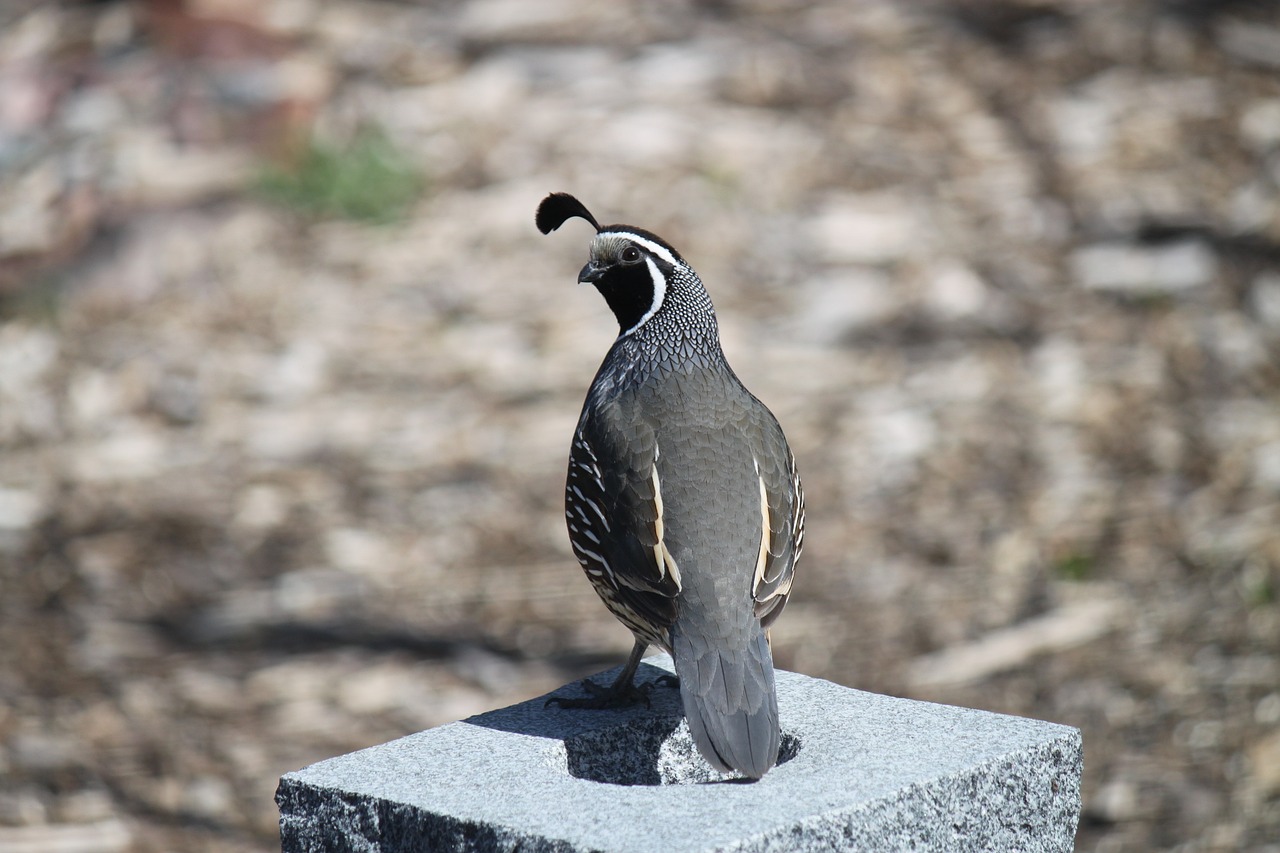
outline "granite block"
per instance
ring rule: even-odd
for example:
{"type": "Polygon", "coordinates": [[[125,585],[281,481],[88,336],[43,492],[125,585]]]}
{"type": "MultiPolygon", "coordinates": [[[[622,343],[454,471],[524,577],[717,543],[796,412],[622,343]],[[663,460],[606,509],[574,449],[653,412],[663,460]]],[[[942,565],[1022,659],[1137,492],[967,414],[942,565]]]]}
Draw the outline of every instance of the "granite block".
{"type": "MultiPolygon", "coordinates": [[[[868,693],[782,670],[776,679],[784,733],[779,765],[756,783],[716,773],[697,753],[683,718],[677,689],[654,686],[650,706],[598,712],[547,707],[542,697],[325,761],[282,777],[277,794],[284,853],[438,851],[672,851],[693,851],[979,850],[1033,853],[1071,850],[1080,810],[1082,744],[1079,730],[1052,723],[868,693]]],[[[641,666],[637,681],[652,681],[672,671],[669,657],[656,655],[641,666]]],[[[577,695],[576,683],[552,695],[577,695]]]]}

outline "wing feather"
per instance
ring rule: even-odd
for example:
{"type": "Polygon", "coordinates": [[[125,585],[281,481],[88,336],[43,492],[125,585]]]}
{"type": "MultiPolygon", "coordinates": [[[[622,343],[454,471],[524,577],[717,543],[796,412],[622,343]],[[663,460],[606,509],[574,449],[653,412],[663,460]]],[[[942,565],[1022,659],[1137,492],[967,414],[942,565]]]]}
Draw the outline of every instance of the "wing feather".
{"type": "Polygon", "coordinates": [[[570,537],[577,558],[593,581],[607,583],[611,594],[648,624],[664,629],[676,621],[676,597],[680,590],[680,571],[665,544],[661,484],[656,465],[659,450],[652,430],[636,424],[625,430],[607,429],[589,414],[584,414],[571,449],[566,494],[566,511],[571,524],[570,537]],[[587,536],[588,529],[599,542],[587,536]]]}
{"type": "Polygon", "coordinates": [[[756,614],[766,629],[780,615],[788,599],[794,578],[795,565],[803,548],[804,528],[804,496],[794,457],[775,421],[770,415],[761,432],[765,436],[763,452],[756,456],[761,490],[762,537],[753,590],[756,614]]]}

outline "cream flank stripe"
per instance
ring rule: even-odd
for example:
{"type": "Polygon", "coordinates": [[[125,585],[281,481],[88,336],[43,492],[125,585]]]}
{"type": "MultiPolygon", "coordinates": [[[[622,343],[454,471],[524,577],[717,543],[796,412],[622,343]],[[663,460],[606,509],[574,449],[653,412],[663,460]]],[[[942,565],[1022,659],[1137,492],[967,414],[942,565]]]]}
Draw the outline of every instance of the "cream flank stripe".
{"type": "Polygon", "coordinates": [[[663,519],[663,505],[660,482],[656,462],[659,455],[655,446],[655,459],[651,471],[651,481],[654,492],[654,503],[656,511],[655,530],[657,541],[653,547],[654,555],[660,579],[669,573],[675,583],[678,590],[682,589],[682,581],[679,569],[664,540],[665,529],[663,519]]]}
{"type": "Polygon", "coordinates": [[[753,461],[757,475],[760,489],[760,501],[762,520],[761,542],[754,574],[753,588],[753,596],[758,602],[762,603],[780,595],[784,596],[788,594],[792,584],[793,578],[789,578],[772,592],[762,599],[758,597],[758,592],[764,580],[767,565],[770,554],[768,549],[772,533],[771,524],[771,516],[766,485],[764,479],[760,474],[758,460],[753,457],[753,461]]]}
{"type": "Polygon", "coordinates": [[[753,465],[759,482],[762,518],[762,525],[761,540],[752,588],[753,596],[760,586],[763,580],[768,556],[768,546],[771,529],[767,490],[763,477],[760,476],[758,460],[753,455],[753,465]]]}

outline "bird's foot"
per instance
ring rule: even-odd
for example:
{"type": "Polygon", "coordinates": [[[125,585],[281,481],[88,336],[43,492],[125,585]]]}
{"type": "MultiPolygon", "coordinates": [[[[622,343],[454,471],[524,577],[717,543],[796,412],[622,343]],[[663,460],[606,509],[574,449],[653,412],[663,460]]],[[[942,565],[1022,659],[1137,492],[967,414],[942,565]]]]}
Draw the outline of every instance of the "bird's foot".
{"type": "Polygon", "coordinates": [[[627,707],[639,704],[651,707],[650,694],[655,686],[674,684],[679,685],[674,676],[664,676],[651,682],[646,682],[638,685],[633,682],[603,686],[585,678],[580,684],[589,695],[582,698],[552,697],[547,700],[544,707],[555,705],[563,708],[600,710],[627,707]]]}

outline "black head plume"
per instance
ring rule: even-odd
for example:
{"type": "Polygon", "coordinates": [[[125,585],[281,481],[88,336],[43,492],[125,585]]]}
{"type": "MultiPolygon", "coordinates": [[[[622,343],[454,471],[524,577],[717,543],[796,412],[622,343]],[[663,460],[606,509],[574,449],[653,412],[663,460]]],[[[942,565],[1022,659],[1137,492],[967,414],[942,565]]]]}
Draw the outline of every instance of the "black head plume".
{"type": "Polygon", "coordinates": [[[568,193],[555,192],[549,195],[541,202],[537,210],[535,221],[538,228],[545,235],[557,229],[570,218],[579,217],[588,221],[599,232],[601,227],[594,217],[580,201],[568,193]]]}

